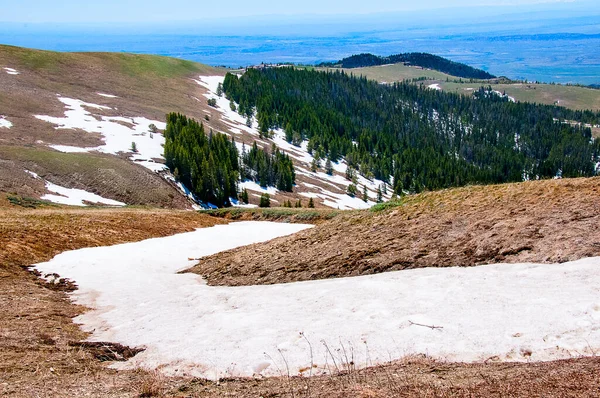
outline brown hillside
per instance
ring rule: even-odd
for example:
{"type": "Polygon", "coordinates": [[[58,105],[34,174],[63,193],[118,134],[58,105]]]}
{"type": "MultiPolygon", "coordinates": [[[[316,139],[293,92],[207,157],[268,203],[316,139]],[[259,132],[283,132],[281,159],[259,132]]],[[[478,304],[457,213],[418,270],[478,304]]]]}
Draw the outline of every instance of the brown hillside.
{"type": "Polygon", "coordinates": [[[553,263],[600,255],[600,178],[541,181],[491,186],[479,186],[425,193],[404,198],[399,206],[382,212],[357,212],[347,213],[314,228],[289,237],[220,253],[203,259],[190,271],[202,275],[213,285],[245,285],[283,283],[306,280],[362,275],[422,267],[470,266],[487,263],[516,262],[530,262],[553,263]]]}

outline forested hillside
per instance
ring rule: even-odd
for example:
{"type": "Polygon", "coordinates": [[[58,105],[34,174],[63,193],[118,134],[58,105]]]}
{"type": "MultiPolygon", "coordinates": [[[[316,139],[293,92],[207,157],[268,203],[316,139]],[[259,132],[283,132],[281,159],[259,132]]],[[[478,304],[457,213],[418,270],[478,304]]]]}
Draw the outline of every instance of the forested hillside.
{"type": "Polygon", "coordinates": [[[487,72],[464,64],[455,62],[442,57],[426,53],[406,53],[382,57],[367,53],[352,56],[345,58],[338,62],[321,64],[320,66],[331,67],[354,68],[374,66],[399,63],[406,63],[415,66],[432,69],[457,77],[477,79],[491,79],[495,77],[487,72]]]}
{"type": "Polygon", "coordinates": [[[180,114],[172,113],[167,116],[167,127],[165,131],[165,143],[164,152],[167,165],[177,180],[184,184],[200,201],[222,207],[231,205],[230,199],[238,197],[238,181],[251,180],[263,186],[274,186],[283,191],[292,191],[296,179],[291,159],[273,145],[270,153],[258,148],[256,142],[248,152],[243,149],[241,158],[233,138],[230,140],[225,134],[215,133],[211,130],[207,136],[203,124],[180,114]]]}
{"type": "Polygon", "coordinates": [[[335,161],[344,156],[350,167],[357,169],[365,176],[372,176],[393,183],[396,192],[430,190],[473,183],[498,183],[540,178],[590,176],[595,175],[600,146],[600,141],[592,139],[591,129],[562,122],[566,120],[597,124],[600,120],[600,113],[573,111],[561,107],[511,102],[483,87],[472,98],[423,88],[407,83],[384,86],[366,79],[352,77],[340,72],[320,72],[290,68],[269,68],[262,70],[248,70],[242,77],[227,74],[223,86],[227,97],[239,104],[238,112],[250,116],[256,110],[261,129],[284,128],[287,136],[309,140],[308,149],[319,156],[335,161]]]}

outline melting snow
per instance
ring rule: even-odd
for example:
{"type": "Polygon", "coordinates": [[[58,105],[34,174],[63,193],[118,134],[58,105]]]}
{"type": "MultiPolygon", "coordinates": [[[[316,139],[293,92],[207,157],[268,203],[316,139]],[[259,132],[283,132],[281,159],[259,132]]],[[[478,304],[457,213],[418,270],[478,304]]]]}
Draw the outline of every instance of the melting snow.
{"type": "Polygon", "coordinates": [[[438,83],[434,83],[436,84],[432,84],[428,86],[429,89],[438,90],[436,91],[441,91],[442,89],[438,83]]]}
{"type": "Polygon", "coordinates": [[[300,231],[310,226],[256,222],[243,222],[198,230],[194,232],[117,246],[85,249],[60,254],[49,262],[36,265],[42,273],[57,273],[76,282],[81,288],[72,294],[76,302],[94,309],[76,319],[95,341],[112,341],[131,346],[145,346],[147,350],[118,367],[133,368],[137,366],[161,369],[172,374],[186,374],[211,378],[230,376],[277,375],[285,366],[282,355],[288,363],[293,375],[310,365],[312,344],[314,362],[322,372],[333,361],[323,343],[328,345],[338,364],[343,359],[339,349],[353,350],[356,365],[379,363],[417,353],[454,361],[479,361],[494,357],[508,361],[552,360],[593,353],[600,348],[600,298],[598,294],[600,258],[591,258],[563,264],[502,264],[472,267],[418,269],[367,276],[266,286],[232,287],[209,287],[195,274],[176,274],[195,263],[190,259],[300,231]]]}
{"type": "MultiPolygon", "coordinates": [[[[52,183],[48,181],[44,180],[46,189],[55,194],[46,194],[41,197],[42,200],[47,200],[53,203],[76,206],[87,206],[85,202],[108,205],[111,206],[124,206],[127,204],[115,200],[107,199],[95,194],[80,189],[66,188],[52,183]]],[[[26,170],[25,171],[36,179],[42,179],[36,173],[26,170]]]]}
{"type": "MultiPolygon", "coordinates": [[[[347,169],[347,164],[343,161],[331,164],[337,173],[331,176],[321,171],[314,173],[301,166],[301,164],[309,168],[315,158],[307,151],[308,142],[304,141],[300,146],[292,145],[285,140],[285,132],[281,129],[275,129],[270,141],[296,161],[295,168],[297,175],[301,175],[330,186],[332,190],[327,190],[311,184],[303,184],[308,187],[314,186],[318,192],[301,193],[304,197],[324,198],[323,204],[330,207],[342,209],[364,209],[374,205],[377,195],[377,189],[385,183],[376,179],[370,180],[361,175],[357,175],[358,182],[357,187],[360,192],[357,196],[362,196],[363,185],[367,187],[370,200],[366,202],[358,198],[352,198],[346,194],[346,188],[352,183],[343,176],[347,169]]],[[[198,80],[193,81],[210,91],[204,95],[207,99],[214,98],[217,102],[216,111],[220,112],[223,118],[223,122],[229,127],[229,132],[233,134],[240,134],[244,131],[254,136],[260,136],[255,119],[250,127],[246,126],[246,118],[231,110],[230,103],[224,96],[218,97],[216,93],[218,85],[224,81],[224,76],[200,76],[198,80]]],[[[277,189],[270,187],[266,190],[251,182],[243,182],[239,186],[257,192],[276,194],[277,189]]],[[[270,149],[270,143],[258,141],[266,149],[270,149]]],[[[391,199],[391,194],[384,194],[383,199],[387,200],[391,199]]],[[[240,150],[243,144],[237,143],[240,150]]],[[[249,150],[248,145],[245,150],[249,150]]]]}
{"type": "Polygon", "coordinates": [[[16,70],[12,68],[4,67],[5,72],[10,75],[19,75],[20,73],[16,70]]]}
{"type": "Polygon", "coordinates": [[[0,128],[5,128],[9,129],[14,125],[4,116],[0,116],[0,128]]]}
{"type": "Polygon", "coordinates": [[[131,152],[132,142],[135,142],[137,151],[129,158],[154,171],[164,170],[166,166],[159,162],[155,162],[154,159],[163,159],[164,136],[160,134],[151,135],[149,127],[152,123],[159,129],[166,129],[166,123],[148,119],[143,117],[131,117],[94,115],[85,108],[97,109],[106,112],[115,111],[110,107],[84,102],[80,100],[58,96],[58,98],[67,108],[64,117],[57,117],[38,115],[34,116],[39,119],[56,125],[58,129],[81,129],[87,132],[99,133],[103,135],[104,145],[89,148],[55,145],[50,147],[63,152],[86,152],[97,151],[105,153],[116,154],[120,152],[131,152]]]}
{"type": "Polygon", "coordinates": [[[108,98],[118,98],[118,96],[109,94],[102,93],[98,92],[97,95],[108,98]]]}

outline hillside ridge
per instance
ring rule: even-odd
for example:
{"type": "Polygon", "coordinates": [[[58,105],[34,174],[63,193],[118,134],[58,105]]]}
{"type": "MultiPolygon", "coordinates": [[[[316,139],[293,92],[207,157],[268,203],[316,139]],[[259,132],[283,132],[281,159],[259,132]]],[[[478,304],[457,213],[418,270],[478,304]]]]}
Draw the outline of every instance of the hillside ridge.
{"type": "Polygon", "coordinates": [[[415,52],[411,53],[405,53],[386,56],[379,56],[368,53],[356,54],[336,62],[318,64],[321,67],[339,67],[349,69],[402,63],[423,68],[436,70],[443,73],[461,78],[476,79],[493,79],[495,76],[483,70],[472,67],[463,63],[455,62],[443,57],[427,53],[422,53],[415,52]]]}

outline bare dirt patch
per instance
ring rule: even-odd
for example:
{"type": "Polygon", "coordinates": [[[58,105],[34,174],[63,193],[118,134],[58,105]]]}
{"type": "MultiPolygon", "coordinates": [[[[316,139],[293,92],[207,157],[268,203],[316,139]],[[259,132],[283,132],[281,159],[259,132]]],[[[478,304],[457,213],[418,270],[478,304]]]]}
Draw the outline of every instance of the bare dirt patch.
{"type": "Polygon", "coordinates": [[[370,274],[423,267],[473,266],[479,264],[528,262],[551,263],[563,262],[600,255],[600,178],[540,181],[492,186],[479,186],[425,193],[404,198],[399,206],[379,212],[356,212],[344,213],[331,221],[289,237],[220,253],[203,259],[189,271],[205,276],[210,284],[232,286],[280,283],[370,274]]]}

